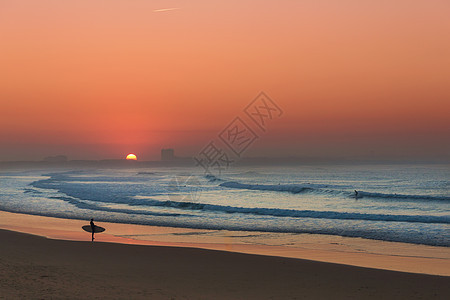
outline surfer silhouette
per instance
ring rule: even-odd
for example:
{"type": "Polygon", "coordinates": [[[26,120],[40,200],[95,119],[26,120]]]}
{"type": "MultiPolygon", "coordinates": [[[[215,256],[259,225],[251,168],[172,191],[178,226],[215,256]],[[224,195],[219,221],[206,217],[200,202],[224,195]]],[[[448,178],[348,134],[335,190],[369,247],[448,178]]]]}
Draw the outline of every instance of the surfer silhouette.
{"type": "Polygon", "coordinates": [[[354,190],[355,194],[355,197],[357,200],[358,196],[358,191],[356,190],[354,190]]]}
{"type": "Polygon", "coordinates": [[[100,226],[94,224],[94,220],[93,217],[90,221],[89,225],[86,225],[82,226],[82,229],[87,232],[91,233],[92,241],[93,242],[95,238],[94,235],[96,233],[100,233],[105,231],[106,229],[100,226]]]}
{"type": "Polygon", "coordinates": [[[92,232],[92,241],[94,241],[95,224],[94,224],[93,220],[94,221],[93,217],[90,222],[90,224],[92,232]]]}

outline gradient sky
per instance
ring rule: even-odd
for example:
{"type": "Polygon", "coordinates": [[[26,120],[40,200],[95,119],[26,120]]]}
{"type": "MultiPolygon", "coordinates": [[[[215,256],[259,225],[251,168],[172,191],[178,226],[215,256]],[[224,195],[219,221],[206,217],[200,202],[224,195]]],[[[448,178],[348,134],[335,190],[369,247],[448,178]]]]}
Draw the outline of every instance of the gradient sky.
{"type": "Polygon", "coordinates": [[[201,1],[95,0],[62,1],[58,0],[0,0],[0,160],[35,160],[49,155],[66,154],[72,159],[122,158],[132,151],[142,160],[158,159],[161,147],[173,147],[180,156],[194,155],[211,140],[236,116],[242,116],[244,107],[263,90],[285,111],[283,117],[271,122],[267,132],[248,149],[246,156],[300,156],[450,159],[450,1],[425,0],[367,1],[355,0],[201,1]]]}

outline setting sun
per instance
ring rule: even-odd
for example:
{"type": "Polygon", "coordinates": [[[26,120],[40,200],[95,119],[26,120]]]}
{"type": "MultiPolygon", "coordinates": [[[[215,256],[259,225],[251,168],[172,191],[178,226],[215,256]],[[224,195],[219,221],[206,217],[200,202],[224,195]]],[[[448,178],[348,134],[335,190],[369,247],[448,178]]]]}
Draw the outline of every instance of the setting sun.
{"type": "Polygon", "coordinates": [[[137,160],[137,158],[135,154],[128,154],[126,158],[126,160],[137,160]]]}

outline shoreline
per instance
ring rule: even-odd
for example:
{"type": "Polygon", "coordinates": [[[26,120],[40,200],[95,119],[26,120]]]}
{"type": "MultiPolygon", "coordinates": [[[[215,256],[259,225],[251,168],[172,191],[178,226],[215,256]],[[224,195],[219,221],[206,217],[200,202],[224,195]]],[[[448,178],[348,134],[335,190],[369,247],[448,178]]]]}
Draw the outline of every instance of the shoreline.
{"type": "Polygon", "coordinates": [[[135,299],[292,299],[300,298],[313,299],[381,299],[385,298],[406,299],[448,299],[450,292],[450,277],[390,271],[299,259],[237,253],[233,252],[180,247],[132,245],[104,242],[85,242],[50,239],[33,235],[4,230],[0,230],[0,239],[6,242],[0,243],[0,298],[59,298],[82,299],[90,298],[135,299]]]}
{"type": "MultiPolygon", "coordinates": [[[[107,232],[96,235],[96,242],[102,242],[133,245],[192,248],[225,251],[232,253],[238,253],[298,259],[360,267],[420,274],[450,276],[450,248],[381,241],[335,236],[303,234],[281,234],[261,233],[255,241],[254,232],[236,232],[212,230],[204,230],[164,227],[125,224],[101,222],[97,224],[107,228],[107,232]]],[[[90,241],[90,234],[81,230],[81,225],[86,225],[89,221],[56,218],[22,214],[0,211],[0,228],[13,231],[45,237],[49,239],[71,241],[90,241]]]]}

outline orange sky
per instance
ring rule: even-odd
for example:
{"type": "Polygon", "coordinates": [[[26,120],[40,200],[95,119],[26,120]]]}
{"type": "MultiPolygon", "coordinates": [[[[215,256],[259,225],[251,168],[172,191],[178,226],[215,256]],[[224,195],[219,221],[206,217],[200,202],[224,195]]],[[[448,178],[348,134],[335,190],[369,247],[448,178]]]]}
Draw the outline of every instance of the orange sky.
{"type": "Polygon", "coordinates": [[[450,157],[450,1],[404,0],[391,1],[329,0],[287,1],[188,1],[112,0],[42,1],[0,0],[0,160],[37,159],[50,155],[65,154],[74,159],[120,158],[133,151],[141,159],[158,159],[161,147],[174,147],[179,155],[194,155],[235,117],[242,114],[244,107],[262,90],[272,97],[285,112],[282,118],[272,121],[266,133],[248,151],[245,155],[336,156],[345,155],[391,157],[450,157]],[[170,11],[154,11],[165,8],[178,8],[170,11]]]}

